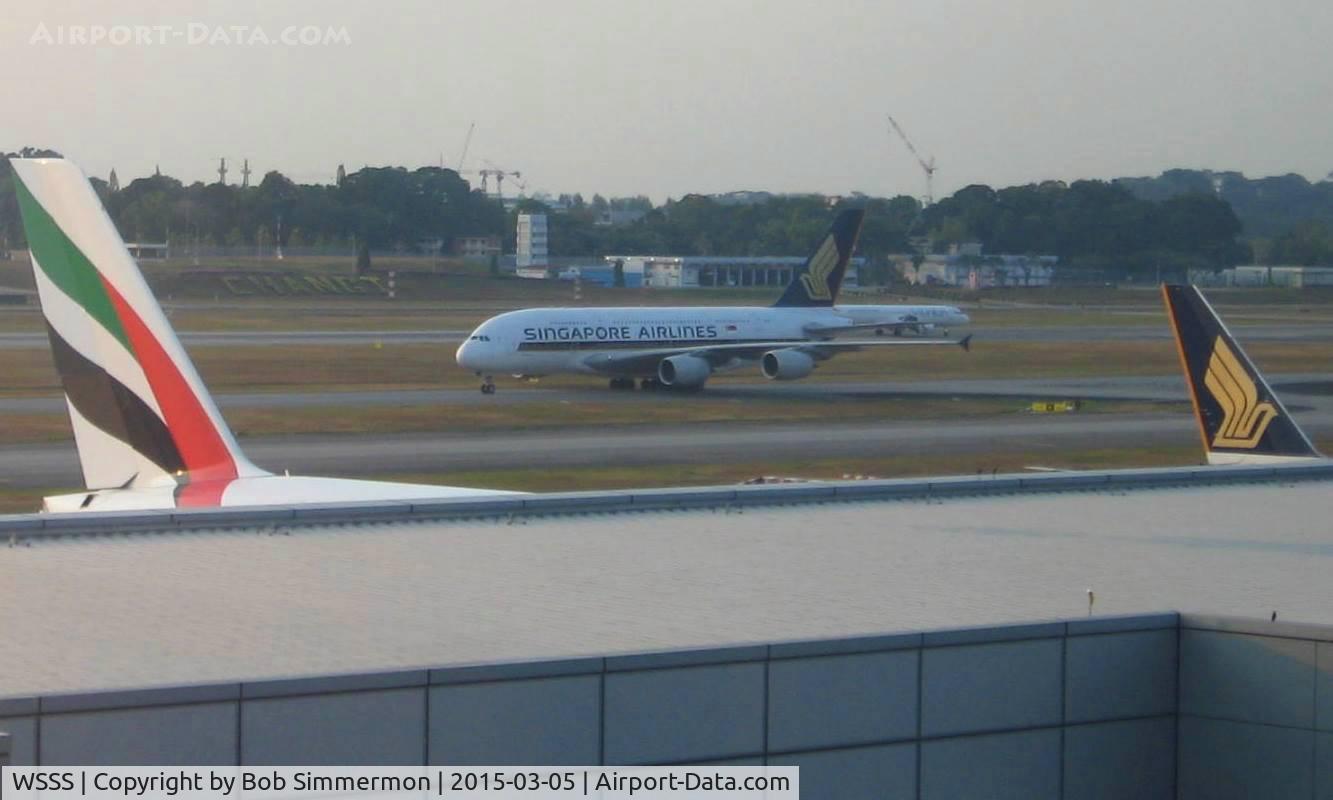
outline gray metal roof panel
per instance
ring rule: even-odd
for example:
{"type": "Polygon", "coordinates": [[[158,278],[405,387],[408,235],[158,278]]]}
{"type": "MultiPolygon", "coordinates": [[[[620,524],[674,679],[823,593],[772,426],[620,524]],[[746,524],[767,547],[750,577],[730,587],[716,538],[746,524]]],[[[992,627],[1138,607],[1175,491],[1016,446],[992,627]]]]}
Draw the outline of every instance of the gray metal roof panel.
{"type": "Polygon", "coordinates": [[[401,670],[851,636],[1068,617],[1086,613],[1086,588],[1095,588],[1098,613],[1156,612],[1164,608],[1266,617],[1272,607],[1285,619],[1332,622],[1333,492],[1322,482],[1172,488],[1148,492],[1082,492],[956,497],[940,502],[871,501],[600,514],[312,525],[275,537],[255,528],[145,536],[33,539],[28,546],[0,548],[0,622],[8,641],[0,653],[0,688],[16,696],[160,685],[255,681],[291,676],[401,670]]]}

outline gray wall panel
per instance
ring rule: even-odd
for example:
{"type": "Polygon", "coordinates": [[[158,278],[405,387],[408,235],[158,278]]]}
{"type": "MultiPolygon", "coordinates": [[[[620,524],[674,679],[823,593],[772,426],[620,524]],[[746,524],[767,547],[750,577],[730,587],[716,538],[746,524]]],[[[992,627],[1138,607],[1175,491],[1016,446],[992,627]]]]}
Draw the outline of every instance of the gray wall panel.
{"type": "Polygon", "coordinates": [[[1333,732],[1333,643],[1318,643],[1317,648],[1317,660],[1318,666],[1316,680],[1316,698],[1317,702],[1315,727],[1319,730],[1333,732]]]}
{"type": "Polygon", "coordinates": [[[1317,732],[1316,737],[1316,761],[1315,772],[1316,800],[1333,800],[1333,733],[1317,732]]]}
{"type": "Polygon", "coordinates": [[[600,677],[596,675],[577,676],[436,687],[430,690],[430,763],[462,765],[589,765],[598,763],[600,734],[600,677]]]}
{"type": "Polygon", "coordinates": [[[985,798],[991,800],[1057,800],[1060,796],[1060,735],[1057,729],[994,734],[923,742],[921,746],[921,800],[955,800],[959,798],[985,798]]]}
{"type": "Polygon", "coordinates": [[[1180,713],[1308,728],[1313,727],[1315,643],[1306,641],[1186,629],[1181,631],[1181,668],[1180,713]]]}
{"type": "Polygon", "coordinates": [[[236,702],[183,706],[171,706],[47,715],[43,717],[41,749],[44,765],[232,765],[236,763],[238,726],[236,702]]]}
{"type": "Polygon", "coordinates": [[[421,765],[424,756],[425,688],[287,698],[245,700],[242,709],[242,763],[250,765],[421,765]]]}
{"type": "Polygon", "coordinates": [[[816,797],[826,800],[859,800],[863,798],[914,798],[916,791],[916,744],[905,744],[805,753],[796,753],[770,758],[770,765],[800,767],[801,797],[816,797]]]}
{"type": "Polygon", "coordinates": [[[0,731],[9,733],[11,738],[10,743],[11,749],[8,764],[12,766],[30,766],[37,765],[36,742],[36,717],[15,717],[13,718],[0,718],[0,731]]]}
{"type": "Polygon", "coordinates": [[[796,659],[774,661],[769,667],[769,751],[813,749],[914,737],[916,733],[918,652],[909,650],[899,652],[796,659]]]}
{"type": "Polygon", "coordinates": [[[1265,725],[1233,722],[1185,716],[1180,719],[1178,766],[1178,800],[1241,800],[1245,798],[1264,798],[1268,800],[1308,800],[1313,793],[1314,732],[1265,725]]]}
{"type": "Polygon", "coordinates": [[[1061,721],[1061,640],[1053,639],[1020,642],[926,649],[923,659],[922,731],[924,735],[945,735],[975,731],[1056,724],[1061,721]]]}
{"type": "Polygon", "coordinates": [[[1066,730],[1064,757],[1065,797],[1083,800],[1119,800],[1124,797],[1139,800],[1171,800],[1175,795],[1174,785],[1176,738],[1175,718],[1164,717],[1156,719],[1121,721],[1072,726],[1066,730]]]}
{"type": "Polygon", "coordinates": [[[712,761],[699,761],[697,764],[717,766],[764,766],[764,758],[760,756],[747,757],[734,759],[723,759],[712,761]]]}
{"type": "Polygon", "coordinates": [[[1155,631],[1076,637],[1068,639],[1066,653],[1066,721],[1079,722],[1174,713],[1176,705],[1177,631],[1173,629],[1155,631]]]}
{"type": "Polygon", "coordinates": [[[684,668],[608,674],[605,679],[605,756],[607,764],[622,764],[683,761],[702,758],[717,759],[760,753],[763,749],[764,683],[764,663],[684,668]]]}

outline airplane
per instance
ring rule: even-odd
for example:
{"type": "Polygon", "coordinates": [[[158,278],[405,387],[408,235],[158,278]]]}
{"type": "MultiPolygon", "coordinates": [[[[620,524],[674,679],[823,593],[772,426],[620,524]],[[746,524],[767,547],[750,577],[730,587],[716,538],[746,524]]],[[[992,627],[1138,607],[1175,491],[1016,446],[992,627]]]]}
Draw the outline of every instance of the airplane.
{"type": "Polygon", "coordinates": [[[41,307],[65,397],[87,491],[44,498],[44,512],[111,511],[337,502],[415,500],[517,494],[483,489],[270,474],[246,459],[85,175],[71,162],[61,159],[10,159],[41,307]]]}
{"type": "Polygon", "coordinates": [[[872,331],[882,336],[886,331],[925,333],[971,322],[967,315],[956,307],[933,305],[834,305],[865,215],[861,208],[839,212],[814,254],[796,272],[781,298],[771,307],[654,307],[540,308],[518,310],[494,316],[478,326],[456,351],[456,363],[482,377],[481,393],[495,393],[494,373],[510,373],[522,378],[564,373],[607,376],[611,389],[633,389],[637,377],[642,388],[701,389],[712,374],[758,361],[762,374],[773,381],[806,378],[820,362],[840,352],[892,345],[958,345],[968,350],[971,335],[957,341],[920,339],[835,339],[839,334],[872,331]]]}
{"type": "Polygon", "coordinates": [[[1197,287],[1163,284],[1162,291],[1208,463],[1212,465],[1278,463],[1324,459],[1299,426],[1197,287]]]}

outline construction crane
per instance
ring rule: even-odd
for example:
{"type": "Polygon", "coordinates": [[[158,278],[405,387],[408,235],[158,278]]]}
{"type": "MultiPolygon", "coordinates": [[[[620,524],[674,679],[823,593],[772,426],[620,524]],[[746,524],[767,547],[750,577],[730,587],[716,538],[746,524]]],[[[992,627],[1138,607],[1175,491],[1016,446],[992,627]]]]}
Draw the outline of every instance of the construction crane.
{"type": "Polygon", "coordinates": [[[495,165],[491,162],[485,161],[488,167],[476,170],[457,170],[461,174],[475,174],[481,176],[481,189],[483,193],[489,195],[489,179],[494,178],[496,187],[495,197],[503,199],[503,183],[506,178],[513,178],[518,184],[520,191],[526,190],[526,185],[522,178],[522,172],[513,170],[506,170],[495,165]]]}
{"type": "Polygon", "coordinates": [[[461,175],[479,175],[481,179],[480,187],[483,193],[490,196],[489,187],[489,180],[494,177],[496,189],[495,197],[503,199],[503,182],[508,177],[513,178],[518,184],[521,192],[526,189],[526,184],[522,181],[522,172],[514,170],[506,170],[497,166],[491,161],[483,159],[486,168],[464,170],[464,164],[476,126],[474,121],[469,127],[457,165],[456,172],[461,175]]]}
{"type": "Polygon", "coordinates": [[[495,197],[503,197],[503,181],[508,177],[517,180],[520,191],[526,190],[526,184],[522,180],[522,173],[518,171],[509,171],[497,168],[484,168],[477,170],[458,170],[459,175],[479,175],[481,179],[480,186],[482,193],[490,196],[489,185],[489,180],[494,177],[496,186],[495,197]]]}
{"type": "Polygon", "coordinates": [[[470,125],[466,135],[461,154],[457,163],[456,171],[461,173],[463,168],[466,157],[476,125],[475,121],[470,125]]]}
{"type": "Polygon", "coordinates": [[[923,205],[927,207],[933,204],[933,176],[937,168],[933,155],[929,160],[923,159],[906,134],[892,116],[888,114],[888,120],[893,130],[903,142],[924,172],[926,177],[926,192],[923,205]]]}
{"type": "Polygon", "coordinates": [[[521,192],[526,187],[522,180],[522,174],[518,171],[507,171],[497,168],[479,170],[482,180],[482,185],[483,193],[486,192],[488,176],[494,177],[496,185],[496,197],[503,198],[503,182],[506,177],[513,177],[518,183],[521,192]]]}

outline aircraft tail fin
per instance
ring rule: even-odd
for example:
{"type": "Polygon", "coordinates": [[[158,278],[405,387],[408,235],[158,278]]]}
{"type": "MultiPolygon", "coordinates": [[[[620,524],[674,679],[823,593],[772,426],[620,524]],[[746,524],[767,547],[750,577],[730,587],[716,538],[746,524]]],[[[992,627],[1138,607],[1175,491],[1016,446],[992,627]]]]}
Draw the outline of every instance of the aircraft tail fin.
{"type": "Polygon", "coordinates": [[[1212,307],[1196,286],[1164,285],[1162,290],[1209,463],[1226,464],[1317,458],[1321,455],[1284,407],[1266,380],[1241,348],[1212,307]]]}
{"type": "Polygon", "coordinates": [[[857,241],[865,213],[863,209],[845,209],[838,214],[816,250],[794,274],[792,281],[774,306],[780,307],[830,307],[835,301],[857,241]]]}
{"type": "Polygon", "coordinates": [[[62,381],[85,482],[89,489],[176,487],[178,505],[206,505],[231,479],[267,475],[246,460],[87,178],[73,163],[62,159],[13,159],[14,183],[28,241],[38,294],[56,365],[62,381]]]}

